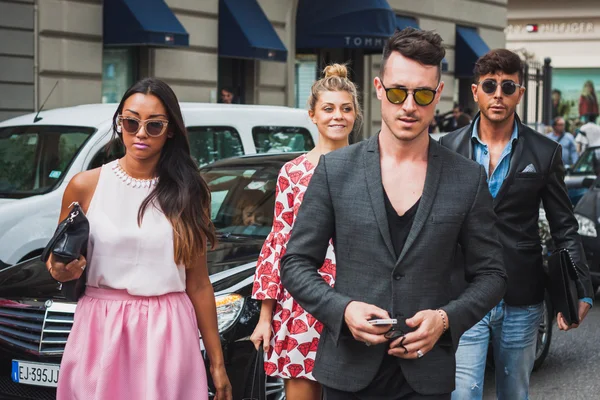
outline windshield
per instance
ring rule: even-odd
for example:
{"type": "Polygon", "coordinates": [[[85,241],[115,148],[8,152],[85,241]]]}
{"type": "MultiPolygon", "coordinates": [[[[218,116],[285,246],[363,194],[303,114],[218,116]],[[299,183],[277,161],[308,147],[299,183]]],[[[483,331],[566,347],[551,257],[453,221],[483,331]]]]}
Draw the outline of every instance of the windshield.
{"type": "Polygon", "coordinates": [[[84,127],[48,126],[19,126],[19,127],[0,128],[0,197],[21,198],[44,193],[51,191],[61,180],[75,156],[90,136],[95,132],[94,128],[84,127]]]}
{"type": "Polygon", "coordinates": [[[579,159],[573,167],[572,166],[571,173],[574,175],[600,175],[600,147],[595,147],[586,149],[581,155],[579,159]]]}
{"type": "Polygon", "coordinates": [[[252,236],[266,238],[270,231],[273,220],[275,190],[279,169],[276,165],[260,166],[224,168],[206,168],[202,170],[202,174],[210,189],[212,197],[211,206],[211,218],[218,233],[222,236],[236,235],[241,236],[252,236]]]}

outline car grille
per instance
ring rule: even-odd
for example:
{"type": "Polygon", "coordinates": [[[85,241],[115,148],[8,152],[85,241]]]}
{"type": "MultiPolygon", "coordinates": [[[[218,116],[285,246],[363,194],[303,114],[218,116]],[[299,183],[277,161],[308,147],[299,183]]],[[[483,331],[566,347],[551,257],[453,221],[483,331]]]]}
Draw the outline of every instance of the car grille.
{"type": "Polygon", "coordinates": [[[64,350],[68,335],[72,327],[76,304],[55,302],[49,299],[43,306],[34,306],[17,303],[0,305],[0,340],[25,351],[30,354],[52,356],[61,355],[64,350]]]}

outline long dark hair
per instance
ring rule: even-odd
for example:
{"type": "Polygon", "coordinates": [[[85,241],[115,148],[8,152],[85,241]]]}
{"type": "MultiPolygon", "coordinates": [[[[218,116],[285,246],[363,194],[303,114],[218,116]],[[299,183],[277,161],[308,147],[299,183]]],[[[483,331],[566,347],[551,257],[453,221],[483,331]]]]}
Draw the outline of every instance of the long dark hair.
{"type": "Polygon", "coordinates": [[[216,243],[215,231],[210,216],[211,195],[208,186],[200,174],[197,165],[191,155],[187,132],[177,97],[171,88],[164,82],[155,78],[146,78],[132,85],[124,95],[113,117],[113,135],[117,135],[122,142],[122,133],[117,132],[117,117],[121,114],[126,100],[135,93],[151,94],[159,99],[167,110],[169,124],[168,131],[173,135],[164,143],[157,166],[158,183],[142,203],[138,212],[138,224],[140,225],[147,208],[157,203],[162,211],[173,227],[175,262],[184,264],[188,268],[193,265],[195,256],[203,254],[209,241],[213,249],[216,243]]]}

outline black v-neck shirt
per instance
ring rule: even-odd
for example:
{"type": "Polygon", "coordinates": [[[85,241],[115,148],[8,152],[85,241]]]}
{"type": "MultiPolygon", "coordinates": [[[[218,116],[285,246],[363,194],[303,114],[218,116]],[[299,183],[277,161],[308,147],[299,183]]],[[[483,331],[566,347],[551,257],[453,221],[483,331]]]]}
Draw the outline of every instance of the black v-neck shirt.
{"type": "Polygon", "coordinates": [[[398,215],[384,189],[385,204],[389,228],[396,257],[399,257],[402,251],[413,224],[414,220],[420,201],[420,199],[408,210],[402,216],[398,215]]]}

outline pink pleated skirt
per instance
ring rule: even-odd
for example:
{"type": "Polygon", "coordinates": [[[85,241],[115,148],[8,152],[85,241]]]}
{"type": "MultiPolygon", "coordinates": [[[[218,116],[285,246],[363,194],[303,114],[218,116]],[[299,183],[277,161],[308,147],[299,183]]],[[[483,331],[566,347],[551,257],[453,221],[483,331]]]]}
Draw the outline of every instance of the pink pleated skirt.
{"type": "Polygon", "coordinates": [[[208,398],[206,371],[201,354],[196,316],[192,303],[186,293],[172,293],[155,297],[132,296],[125,291],[88,287],[77,305],[73,328],[69,336],[62,360],[58,384],[57,400],[203,400],[208,398]]]}

